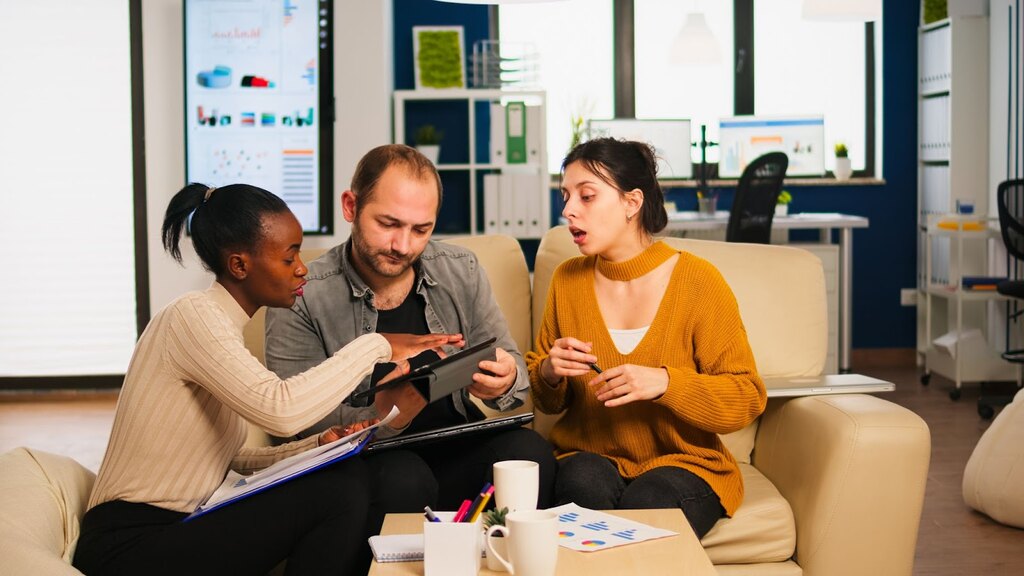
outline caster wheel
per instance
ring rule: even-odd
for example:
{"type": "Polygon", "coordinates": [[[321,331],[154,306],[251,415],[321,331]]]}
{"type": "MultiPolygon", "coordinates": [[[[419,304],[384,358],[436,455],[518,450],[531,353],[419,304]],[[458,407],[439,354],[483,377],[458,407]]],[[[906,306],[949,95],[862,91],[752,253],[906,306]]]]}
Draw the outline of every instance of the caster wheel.
{"type": "Polygon", "coordinates": [[[987,420],[991,419],[994,415],[994,408],[990,406],[986,405],[979,405],[977,408],[978,413],[981,418],[987,420]]]}
{"type": "Polygon", "coordinates": [[[930,384],[930,380],[931,374],[929,373],[925,373],[920,376],[920,382],[921,384],[926,386],[930,384]]]}
{"type": "Polygon", "coordinates": [[[961,390],[957,389],[955,389],[949,392],[949,396],[952,401],[958,401],[961,397],[961,390]]]}

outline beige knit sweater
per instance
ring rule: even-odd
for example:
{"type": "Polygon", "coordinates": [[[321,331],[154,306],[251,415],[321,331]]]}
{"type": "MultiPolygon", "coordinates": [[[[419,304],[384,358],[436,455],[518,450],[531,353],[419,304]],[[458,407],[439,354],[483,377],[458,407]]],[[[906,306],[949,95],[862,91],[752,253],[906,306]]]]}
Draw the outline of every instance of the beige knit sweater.
{"type": "Polygon", "coordinates": [[[318,421],[340,403],[372,369],[375,363],[391,358],[390,344],[378,333],[362,336],[316,367],[283,381],[263,366],[244,346],[242,330],[250,318],[223,286],[216,282],[206,291],[189,293],[174,301],[153,318],[139,340],[121,390],[109,443],[89,503],[89,508],[108,501],[120,499],[190,513],[222,483],[229,467],[247,473],[317,445],[317,436],[277,447],[243,448],[249,421],[276,436],[290,436],[318,421]]]}
{"type": "Polygon", "coordinates": [[[756,368],[734,295],[716,268],[707,261],[657,242],[629,263],[640,274],[678,252],[679,258],[656,316],[644,338],[630,354],[618,353],[600,313],[594,288],[595,257],[577,257],[562,264],[554,273],[535,349],[527,357],[535,406],[545,413],[565,412],[549,436],[560,457],[583,450],[604,456],[616,462],[621,475],[631,479],[658,466],[675,466],[687,469],[705,480],[719,496],[726,513],[732,515],[742,500],[743,484],[736,462],[717,435],[736,431],[751,423],[765,409],[766,393],[756,368]],[[540,378],[540,365],[556,339],[567,335],[592,344],[602,369],[624,364],[666,368],[670,378],[667,391],[657,400],[633,402],[620,407],[606,408],[585,385],[595,374],[565,379],[553,386],[540,378]]]}

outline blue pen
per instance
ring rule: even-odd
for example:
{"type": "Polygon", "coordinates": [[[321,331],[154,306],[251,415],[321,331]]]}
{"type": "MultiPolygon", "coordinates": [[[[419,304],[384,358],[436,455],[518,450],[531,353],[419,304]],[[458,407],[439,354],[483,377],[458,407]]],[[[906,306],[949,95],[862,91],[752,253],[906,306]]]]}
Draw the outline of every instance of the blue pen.
{"type": "Polygon", "coordinates": [[[434,513],[429,506],[424,506],[424,514],[428,521],[433,522],[440,522],[440,520],[434,513]]]}

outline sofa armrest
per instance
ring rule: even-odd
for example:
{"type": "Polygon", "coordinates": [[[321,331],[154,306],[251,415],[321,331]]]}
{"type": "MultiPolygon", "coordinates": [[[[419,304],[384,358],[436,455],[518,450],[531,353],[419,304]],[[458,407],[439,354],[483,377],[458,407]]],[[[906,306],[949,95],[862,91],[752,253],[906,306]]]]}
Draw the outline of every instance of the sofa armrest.
{"type": "Polygon", "coordinates": [[[753,465],[772,481],[791,506],[796,520],[797,542],[795,557],[805,576],[835,576],[872,574],[911,575],[930,457],[930,434],[926,423],[911,411],[874,396],[851,394],[772,400],[761,420],[753,456],[753,465]]]}

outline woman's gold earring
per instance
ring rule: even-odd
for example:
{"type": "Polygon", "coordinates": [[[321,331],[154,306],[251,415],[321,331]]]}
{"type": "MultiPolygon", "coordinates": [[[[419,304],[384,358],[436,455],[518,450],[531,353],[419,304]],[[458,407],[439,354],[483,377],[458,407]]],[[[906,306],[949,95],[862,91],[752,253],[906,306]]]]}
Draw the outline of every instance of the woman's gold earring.
{"type": "Polygon", "coordinates": [[[633,215],[627,215],[626,217],[627,223],[631,222],[632,216],[633,215]]]}

